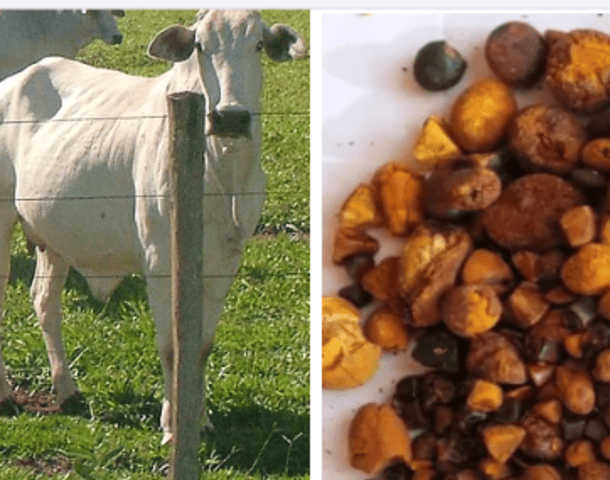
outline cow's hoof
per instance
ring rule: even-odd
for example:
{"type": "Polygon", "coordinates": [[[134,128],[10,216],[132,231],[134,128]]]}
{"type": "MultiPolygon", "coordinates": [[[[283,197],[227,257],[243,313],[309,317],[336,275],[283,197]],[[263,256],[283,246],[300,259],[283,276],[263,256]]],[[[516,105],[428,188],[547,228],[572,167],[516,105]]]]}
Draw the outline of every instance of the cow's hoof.
{"type": "Polygon", "coordinates": [[[89,406],[82,394],[80,392],[76,392],[61,403],[60,407],[62,412],[68,415],[77,416],[88,418],[90,417],[90,413],[89,406]]]}
{"type": "Polygon", "coordinates": [[[0,402],[0,417],[12,417],[18,415],[21,411],[19,404],[18,405],[12,397],[7,399],[0,402]]]}

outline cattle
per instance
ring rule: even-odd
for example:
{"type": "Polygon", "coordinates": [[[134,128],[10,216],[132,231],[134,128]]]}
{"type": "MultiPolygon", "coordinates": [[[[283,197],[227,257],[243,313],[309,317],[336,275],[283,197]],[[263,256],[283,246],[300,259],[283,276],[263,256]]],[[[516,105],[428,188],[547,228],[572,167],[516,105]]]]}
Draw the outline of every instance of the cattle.
{"type": "MultiPolygon", "coordinates": [[[[48,57],[0,83],[0,300],[3,300],[9,270],[11,233],[14,225],[20,221],[28,241],[36,245],[36,267],[30,291],[48,352],[53,386],[59,403],[66,410],[83,400],[70,373],[62,343],[60,294],[71,266],[87,279],[92,295],[105,300],[124,276],[137,271],[145,276],[149,301],[156,326],[158,346],[166,384],[161,419],[165,442],[171,439],[170,405],[173,361],[170,318],[171,310],[169,195],[167,93],[189,91],[203,93],[206,103],[206,148],[204,177],[204,311],[202,369],[212,343],[215,328],[247,238],[253,233],[263,206],[265,181],[260,162],[261,146],[260,103],[262,80],[261,51],[278,62],[307,56],[307,47],[301,35],[282,23],[267,28],[257,11],[201,11],[192,27],[173,25],[158,33],[148,47],[149,56],[174,62],[170,70],[156,78],[144,78],[92,67],[66,58],[48,57]]],[[[0,400],[5,410],[15,405],[0,354],[0,400]]]]}
{"type": "Polygon", "coordinates": [[[123,11],[85,10],[5,10],[0,12],[0,43],[2,47],[0,54],[0,80],[21,70],[25,67],[45,57],[54,55],[74,59],[79,50],[98,38],[110,45],[120,44],[123,37],[117,26],[114,16],[121,16],[123,11]]]}

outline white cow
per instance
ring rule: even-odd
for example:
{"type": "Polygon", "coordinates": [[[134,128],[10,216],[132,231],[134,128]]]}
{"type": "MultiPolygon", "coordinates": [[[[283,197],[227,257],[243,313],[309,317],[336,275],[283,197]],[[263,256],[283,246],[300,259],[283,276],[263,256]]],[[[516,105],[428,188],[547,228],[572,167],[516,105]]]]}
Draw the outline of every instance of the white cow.
{"type": "MultiPolygon", "coordinates": [[[[159,347],[165,378],[165,393],[161,421],[166,440],[171,438],[170,405],[173,354],[170,328],[169,199],[168,143],[167,118],[166,94],[186,90],[204,93],[207,106],[207,150],[205,172],[204,229],[204,349],[201,354],[202,365],[210,349],[215,327],[245,244],[259,218],[263,203],[264,177],[260,164],[261,135],[259,118],[262,81],[261,50],[277,61],[306,56],[306,46],[300,35],[282,24],[267,28],[256,11],[200,11],[197,22],[189,28],[177,25],[159,32],[149,46],[149,55],[175,62],[169,72],[151,79],[91,67],[71,60],[55,57],[45,59],[0,83],[0,164],[0,302],[3,298],[9,269],[9,244],[14,223],[21,222],[28,240],[37,245],[37,264],[31,291],[47,347],[53,383],[59,402],[66,408],[80,396],[69,370],[61,339],[60,296],[70,265],[87,277],[93,295],[105,299],[127,273],[141,272],[146,276],[148,295],[157,329],[159,347]]],[[[0,402],[10,407],[12,396],[0,354],[0,402]]]]}
{"type": "Polygon", "coordinates": [[[5,10],[0,12],[0,80],[21,70],[27,66],[47,56],[56,55],[68,58],[74,58],[79,50],[98,38],[110,45],[121,43],[123,37],[117,26],[114,16],[122,16],[121,11],[86,10],[5,10]]]}

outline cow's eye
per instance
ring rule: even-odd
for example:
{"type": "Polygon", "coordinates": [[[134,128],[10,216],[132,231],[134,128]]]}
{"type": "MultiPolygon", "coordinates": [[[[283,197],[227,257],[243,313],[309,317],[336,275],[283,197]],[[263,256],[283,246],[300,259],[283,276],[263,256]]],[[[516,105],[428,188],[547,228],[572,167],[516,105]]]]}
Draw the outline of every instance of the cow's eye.
{"type": "Polygon", "coordinates": [[[259,41],[256,45],[256,50],[257,52],[261,52],[263,48],[264,44],[263,41],[259,41]]]}

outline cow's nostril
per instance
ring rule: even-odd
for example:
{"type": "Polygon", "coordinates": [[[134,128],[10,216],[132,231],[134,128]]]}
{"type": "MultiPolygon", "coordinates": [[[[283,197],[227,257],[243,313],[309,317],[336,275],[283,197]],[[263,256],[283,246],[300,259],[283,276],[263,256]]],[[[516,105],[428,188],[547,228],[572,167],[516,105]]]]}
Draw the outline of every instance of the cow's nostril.
{"type": "Polygon", "coordinates": [[[245,110],[215,110],[210,115],[211,129],[210,134],[229,136],[249,136],[250,134],[251,114],[245,110]]]}
{"type": "Polygon", "coordinates": [[[122,43],[123,35],[119,34],[112,36],[112,44],[116,45],[122,43]]]}

